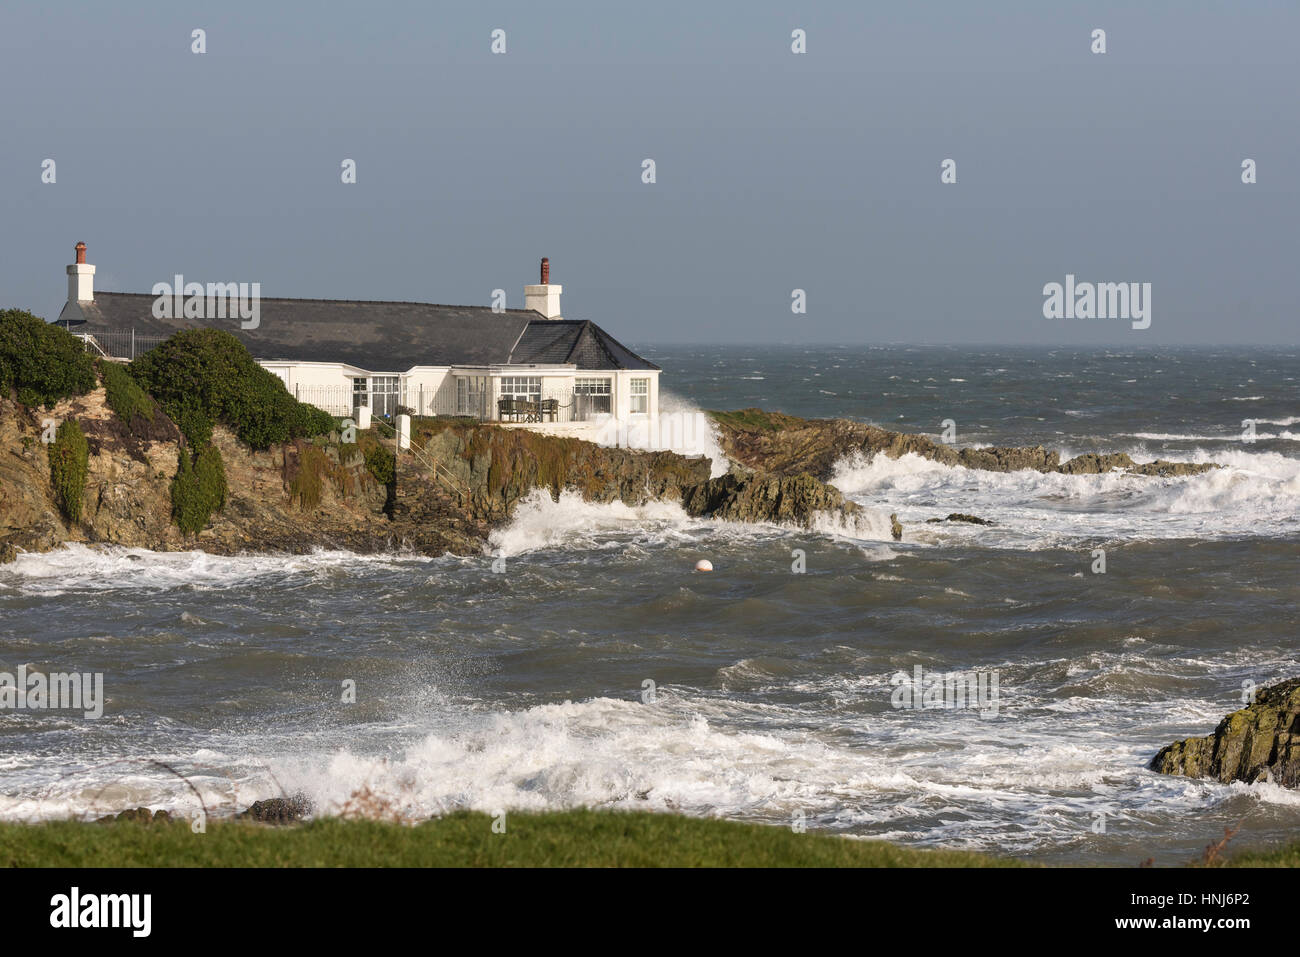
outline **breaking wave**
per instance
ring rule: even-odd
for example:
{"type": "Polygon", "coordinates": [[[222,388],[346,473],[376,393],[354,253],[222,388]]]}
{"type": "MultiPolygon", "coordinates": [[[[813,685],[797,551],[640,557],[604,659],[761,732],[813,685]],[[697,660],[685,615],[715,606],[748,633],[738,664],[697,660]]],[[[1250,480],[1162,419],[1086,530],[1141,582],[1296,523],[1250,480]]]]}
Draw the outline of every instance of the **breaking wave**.
{"type": "MultiPolygon", "coordinates": [[[[905,526],[953,512],[971,513],[997,523],[996,529],[978,529],[981,543],[1019,547],[1050,547],[1081,538],[1196,538],[1274,536],[1300,530],[1300,460],[1273,453],[1254,453],[1232,450],[1180,456],[1183,460],[1212,462],[1224,467],[1198,475],[1167,478],[1128,475],[1118,472],[1096,475],[1071,475],[1025,471],[1001,473],[945,465],[910,453],[893,460],[881,452],[870,458],[857,454],[837,463],[831,483],[857,502],[880,509],[896,509],[905,526]]],[[[917,530],[908,540],[942,540],[942,536],[976,534],[971,528],[959,529],[946,525],[917,530]]]]}

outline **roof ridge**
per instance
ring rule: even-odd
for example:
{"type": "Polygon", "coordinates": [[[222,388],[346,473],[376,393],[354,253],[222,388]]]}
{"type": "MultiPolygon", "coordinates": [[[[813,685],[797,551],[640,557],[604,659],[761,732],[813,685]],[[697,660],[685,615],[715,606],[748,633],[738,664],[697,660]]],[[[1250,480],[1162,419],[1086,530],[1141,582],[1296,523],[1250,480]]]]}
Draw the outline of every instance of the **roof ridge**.
{"type": "Polygon", "coordinates": [[[573,343],[566,356],[565,363],[571,362],[577,350],[585,335],[589,333],[592,324],[590,320],[583,320],[577,334],[574,338],[573,343]]]}
{"type": "MultiPolygon", "coordinates": [[[[536,310],[524,309],[505,309],[498,311],[491,306],[424,302],[405,300],[363,300],[268,296],[259,296],[260,301],[283,302],[334,303],[366,305],[408,305],[458,309],[476,309],[490,310],[497,314],[517,314],[536,313],[536,310]]],[[[154,299],[158,297],[154,294],[101,290],[95,292],[96,298],[100,295],[127,296],[154,299]]]]}

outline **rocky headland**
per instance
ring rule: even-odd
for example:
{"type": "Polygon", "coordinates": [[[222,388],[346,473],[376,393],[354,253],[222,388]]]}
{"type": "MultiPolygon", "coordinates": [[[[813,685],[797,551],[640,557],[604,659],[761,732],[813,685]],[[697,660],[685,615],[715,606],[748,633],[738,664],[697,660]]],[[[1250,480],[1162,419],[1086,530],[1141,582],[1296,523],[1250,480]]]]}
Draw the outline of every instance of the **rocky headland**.
{"type": "MultiPolygon", "coordinates": [[[[405,550],[428,555],[481,553],[492,529],[509,520],[516,505],[540,488],[554,497],[568,491],[592,502],[679,502],[688,515],[724,520],[838,528],[880,527],[885,518],[870,517],[829,483],[836,461],[853,454],[898,456],[911,452],[947,464],[999,471],[1030,469],[1078,474],[1122,469],[1137,476],[1194,474],[1216,466],[1167,462],[1135,463],[1126,455],[1084,455],[1061,464],[1058,454],[1039,447],[962,449],[848,420],[810,420],[753,409],[713,415],[721,446],[731,462],[728,473],[713,478],[707,458],[603,447],[576,439],[460,419],[416,420],[411,452],[397,455],[389,472],[376,472],[366,451],[393,443],[373,429],[347,444],[339,435],[289,441],[256,451],[219,423],[210,439],[223,460],[228,491],[224,505],[198,533],[183,533],[174,520],[171,487],[184,438],[160,408],[150,420],[123,421],[109,406],[102,387],[45,410],[0,397],[0,561],[10,561],[21,551],[45,551],[66,542],[130,546],[162,551],[196,549],[222,554],[346,549],[364,553],[405,550]],[[71,521],[58,506],[43,438],[51,421],[77,420],[89,446],[81,515],[71,521]]],[[[897,518],[890,515],[888,527],[896,540],[905,533],[897,518]]],[[[979,517],[953,513],[945,520],[980,523],[979,517]]]]}

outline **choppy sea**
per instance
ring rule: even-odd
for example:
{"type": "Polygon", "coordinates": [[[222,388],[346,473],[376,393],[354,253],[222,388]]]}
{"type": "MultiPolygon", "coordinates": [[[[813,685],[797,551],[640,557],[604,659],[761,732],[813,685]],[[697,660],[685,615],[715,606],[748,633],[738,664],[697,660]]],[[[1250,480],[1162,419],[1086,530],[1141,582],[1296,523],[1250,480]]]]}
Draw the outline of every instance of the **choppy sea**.
{"type": "Polygon", "coordinates": [[[327,814],[364,790],[413,820],[453,809],[634,808],[745,820],[928,846],[977,849],[1053,863],[1184,863],[1238,824],[1237,846],[1292,840],[1300,826],[1300,794],[1268,784],[1230,785],[1155,775],[1145,765],[1164,743],[1208,731],[1254,687],[1300,674],[1300,351],[1052,351],[886,347],[645,347],[678,409],[760,407],[809,416],[842,416],[936,436],[951,419],[960,445],[1041,444],[1062,452],[1127,451],[1136,458],[1218,462],[1224,469],[1176,479],[976,472],[911,458],[841,461],[833,482],[877,517],[849,534],[692,520],[670,503],[637,508],[534,495],[495,536],[489,552],[506,556],[507,574],[494,573],[491,558],[317,555],[228,557],[74,546],[0,566],[0,671],[102,672],[106,702],[100,720],[67,711],[12,710],[0,716],[0,817],[91,817],[128,807],[237,809],[260,798],[303,791],[327,814]],[[996,676],[997,707],[897,707],[921,673],[996,676]],[[926,523],[951,512],[975,513],[994,526],[926,523]],[[889,539],[889,512],[908,529],[903,542],[889,539]]]}

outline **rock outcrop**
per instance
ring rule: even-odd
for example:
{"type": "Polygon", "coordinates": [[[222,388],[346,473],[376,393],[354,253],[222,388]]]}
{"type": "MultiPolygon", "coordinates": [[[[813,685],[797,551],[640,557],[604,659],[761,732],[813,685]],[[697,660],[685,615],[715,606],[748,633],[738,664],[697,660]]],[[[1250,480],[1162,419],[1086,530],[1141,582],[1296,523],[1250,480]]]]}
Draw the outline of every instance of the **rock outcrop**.
{"type": "Polygon", "coordinates": [[[784,476],[769,472],[758,472],[744,476],[734,471],[688,488],[682,504],[689,514],[745,522],[773,522],[807,527],[815,522],[820,513],[835,513],[854,520],[862,511],[861,506],[845,500],[838,490],[806,474],[784,476]]]}
{"type": "Polygon", "coordinates": [[[911,453],[946,465],[1000,472],[1027,470],[1073,474],[1097,474],[1120,469],[1132,474],[1164,477],[1195,474],[1219,467],[1213,464],[1164,462],[1137,464],[1126,454],[1083,454],[1061,464],[1059,453],[1039,447],[1009,447],[959,448],[919,435],[895,432],[844,419],[812,420],[754,409],[711,413],[719,431],[722,449],[730,458],[747,466],[789,475],[804,473],[829,481],[838,462],[855,454],[870,457],[882,452],[893,459],[911,453]]]}
{"type": "Polygon", "coordinates": [[[250,820],[262,823],[279,825],[297,823],[312,812],[312,805],[305,795],[300,794],[289,798],[278,798],[256,801],[246,810],[236,815],[237,819],[250,820]]]}
{"type": "Polygon", "coordinates": [[[984,526],[990,526],[995,524],[994,522],[972,515],[961,513],[951,513],[943,518],[932,518],[927,520],[927,523],[932,523],[954,522],[972,524],[984,526]]]}
{"type": "Polygon", "coordinates": [[[1190,738],[1167,746],[1156,755],[1148,767],[1160,773],[1214,779],[1226,783],[1237,781],[1249,783],[1268,781],[1290,788],[1300,787],[1300,677],[1273,685],[1258,692],[1255,702],[1227,716],[1210,735],[1200,738],[1190,738]]]}

